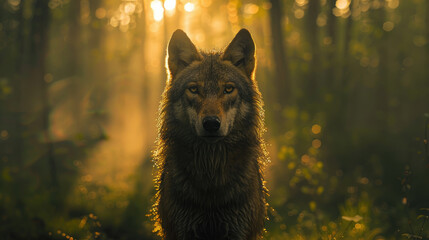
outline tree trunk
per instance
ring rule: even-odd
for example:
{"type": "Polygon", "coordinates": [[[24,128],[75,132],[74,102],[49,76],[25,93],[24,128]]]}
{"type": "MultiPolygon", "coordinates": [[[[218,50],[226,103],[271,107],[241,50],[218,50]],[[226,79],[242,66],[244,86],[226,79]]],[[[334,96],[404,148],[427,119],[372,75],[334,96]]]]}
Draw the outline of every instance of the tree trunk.
{"type": "Polygon", "coordinates": [[[335,7],[335,3],[337,2],[333,0],[331,1],[327,1],[328,7],[327,15],[328,15],[327,21],[328,37],[330,37],[333,45],[334,43],[335,45],[335,41],[336,25],[337,19],[335,15],[333,14],[333,10],[335,7]]]}
{"type": "MultiPolygon", "coordinates": [[[[378,45],[377,47],[379,55],[379,60],[378,71],[375,89],[375,101],[376,99],[375,114],[376,118],[375,119],[376,128],[383,134],[387,129],[387,119],[389,110],[388,107],[388,93],[391,80],[389,76],[389,45],[390,39],[386,36],[390,33],[383,32],[381,38],[377,40],[378,45]]],[[[386,19],[385,8],[381,8],[374,12],[372,17],[379,28],[383,31],[382,26],[386,19]]]]}
{"type": "MultiPolygon", "coordinates": [[[[53,154],[53,145],[49,129],[49,120],[50,110],[48,90],[48,84],[45,80],[46,70],[46,62],[48,51],[49,34],[48,34],[50,19],[50,12],[47,1],[41,0],[36,0],[34,4],[34,14],[32,22],[30,50],[30,57],[29,62],[32,74],[28,76],[34,84],[34,89],[26,89],[32,91],[40,91],[40,98],[41,100],[40,105],[42,110],[41,115],[41,124],[43,133],[45,140],[45,147],[48,164],[50,171],[51,179],[53,186],[58,186],[55,160],[53,154]]],[[[39,97],[36,92],[32,97],[39,97]]],[[[33,101],[38,102],[38,99],[28,99],[33,101]]],[[[36,109],[30,109],[30,111],[37,111],[37,107],[36,109]]]]}
{"type": "Polygon", "coordinates": [[[81,0],[71,1],[70,6],[69,14],[70,18],[69,39],[68,37],[69,47],[69,55],[70,53],[68,68],[70,76],[76,76],[81,68],[79,63],[80,55],[79,48],[81,32],[80,23],[80,16],[81,0]]]}
{"type": "Polygon", "coordinates": [[[319,63],[320,51],[318,37],[318,27],[316,23],[319,12],[320,6],[320,0],[309,0],[306,21],[306,33],[310,45],[310,49],[312,57],[309,64],[309,70],[305,84],[305,102],[310,103],[311,106],[315,107],[316,110],[320,108],[314,105],[320,104],[319,97],[322,89],[320,84],[321,78],[319,63]]]}
{"type": "MultiPolygon", "coordinates": [[[[429,1],[426,1],[426,5],[425,22],[426,40],[427,41],[429,41],[429,1]]],[[[426,60],[426,66],[428,66],[429,66],[429,43],[427,42],[425,47],[426,51],[426,57],[425,62],[426,60]]],[[[427,67],[426,68],[426,72],[425,76],[429,76],[429,68],[427,67]]],[[[429,81],[425,81],[427,82],[428,91],[429,89],[429,81]]]]}
{"type": "Polygon", "coordinates": [[[274,79],[276,95],[276,99],[281,106],[290,105],[292,97],[292,91],[290,82],[287,76],[288,62],[287,64],[286,52],[284,44],[283,27],[283,9],[282,0],[271,0],[270,19],[270,23],[272,42],[272,51],[274,62],[274,79]]]}
{"type": "Polygon", "coordinates": [[[19,165],[22,163],[23,135],[22,116],[22,88],[21,83],[24,76],[23,72],[25,64],[25,49],[26,41],[28,38],[25,33],[24,16],[24,3],[21,1],[18,13],[19,30],[18,37],[19,55],[16,60],[16,65],[14,87],[14,100],[13,107],[11,112],[15,113],[16,126],[16,130],[15,151],[14,156],[19,165]]]}
{"type": "Polygon", "coordinates": [[[82,69],[81,58],[81,21],[81,0],[76,0],[70,2],[68,15],[69,13],[70,24],[67,42],[69,46],[68,53],[68,69],[66,76],[70,79],[70,83],[69,87],[73,97],[73,104],[70,110],[74,113],[73,115],[73,119],[76,131],[80,132],[83,130],[82,113],[81,105],[81,100],[83,97],[85,87],[81,78],[82,69]]]}
{"type": "Polygon", "coordinates": [[[335,52],[337,41],[336,42],[337,24],[337,17],[333,14],[333,10],[335,7],[335,1],[327,1],[328,8],[327,13],[327,39],[330,39],[330,43],[326,45],[326,54],[325,61],[329,62],[329,64],[324,75],[325,77],[325,86],[328,92],[332,93],[335,81],[334,82],[335,76],[335,69],[336,63],[335,52]]]}

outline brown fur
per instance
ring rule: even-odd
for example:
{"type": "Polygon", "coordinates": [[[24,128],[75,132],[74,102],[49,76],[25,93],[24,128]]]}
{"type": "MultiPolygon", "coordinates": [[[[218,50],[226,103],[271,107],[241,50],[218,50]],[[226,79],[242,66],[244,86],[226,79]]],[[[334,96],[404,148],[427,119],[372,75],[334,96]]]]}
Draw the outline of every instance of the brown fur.
{"type": "Polygon", "coordinates": [[[265,188],[263,183],[262,168],[267,160],[267,154],[262,136],[264,129],[264,116],[262,98],[254,79],[255,59],[255,46],[248,30],[242,29],[228,46],[224,52],[199,52],[183,31],[177,29],[169,43],[167,59],[169,74],[159,111],[157,148],[154,152],[155,163],[158,171],[156,178],[157,195],[153,213],[156,229],[165,240],[205,239],[237,239],[244,240],[261,238],[266,215],[265,188]],[[220,127],[214,136],[208,136],[202,124],[203,119],[208,116],[217,116],[220,120],[220,127]]]}

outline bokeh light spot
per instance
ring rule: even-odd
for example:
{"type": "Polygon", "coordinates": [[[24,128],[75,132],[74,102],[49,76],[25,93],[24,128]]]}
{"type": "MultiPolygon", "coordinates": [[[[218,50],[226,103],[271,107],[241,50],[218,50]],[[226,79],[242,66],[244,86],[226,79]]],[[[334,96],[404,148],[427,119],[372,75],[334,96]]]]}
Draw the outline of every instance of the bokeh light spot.
{"type": "Polygon", "coordinates": [[[343,10],[349,7],[350,3],[350,0],[337,0],[335,5],[338,9],[343,10]]]}
{"type": "Polygon", "coordinates": [[[392,31],[394,27],[394,23],[390,21],[388,21],[384,23],[383,26],[383,30],[388,31],[386,32],[392,31]]]}
{"type": "Polygon", "coordinates": [[[164,4],[164,8],[168,11],[171,11],[175,9],[176,5],[176,0],[165,0],[164,4]]]}
{"type": "Polygon", "coordinates": [[[296,9],[294,12],[294,14],[295,18],[299,19],[303,18],[305,14],[304,10],[300,9],[296,9]]]}
{"type": "Polygon", "coordinates": [[[136,5],[134,3],[130,2],[128,4],[127,2],[124,6],[124,12],[129,15],[133,14],[134,13],[136,9],[136,5]]]}
{"type": "Polygon", "coordinates": [[[98,8],[95,13],[96,17],[99,19],[103,19],[106,15],[106,10],[103,8],[98,8]]]}
{"type": "Polygon", "coordinates": [[[320,14],[317,19],[316,22],[316,24],[320,27],[322,27],[326,25],[327,23],[327,16],[324,14],[320,14]]]}
{"type": "Polygon", "coordinates": [[[308,2],[308,0],[295,0],[295,3],[299,6],[305,6],[308,2]]]}
{"type": "Polygon", "coordinates": [[[259,10],[259,9],[258,5],[251,3],[247,4],[244,7],[244,11],[246,14],[250,14],[251,15],[256,14],[259,10]]]}
{"type": "Polygon", "coordinates": [[[399,0],[387,0],[387,6],[392,9],[396,9],[399,5],[399,0]]]}
{"type": "Polygon", "coordinates": [[[315,123],[312,127],[312,129],[311,129],[313,134],[319,134],[320,133],[322,128],[321,127],[320,125],[316,124],[315,123]]]}
{"type": "Polygon", "coordinates": [[[7,140],[9,135],[8,131],[6,130],[2,130],[0,133],[0,138],[3,140],[7,140]]]}
{"type": "Polygon", "coordinates": [[[312,147],[316,149],[320,148],[322,143],[321,142],[319,139],[314,139],[312,142],[312,147]]]}
{"type": "Polygon", "coordinates": [[[187,12],[191,12],[195,10],[195,4],[190,2],[187,2],[184,6],[184,10],[187,12]]]}
{"type": "Polygon", "coordinates": [[[158,22],[162,20],[164,16],[164,10],[162,2],[159,0],[155,0],[151,2],[151,8],[153,11],[153,16],[154,20],[158,22]]]}

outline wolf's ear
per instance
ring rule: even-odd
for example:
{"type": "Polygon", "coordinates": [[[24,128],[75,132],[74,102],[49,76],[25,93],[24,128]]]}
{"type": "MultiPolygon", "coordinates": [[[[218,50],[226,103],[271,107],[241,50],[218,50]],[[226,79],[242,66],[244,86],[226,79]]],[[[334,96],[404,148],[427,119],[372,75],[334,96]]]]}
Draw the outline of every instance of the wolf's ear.
{"type": "Polygon", "coordinates": [[[239,68],[250,78],[252,78],[255,67],[255,46],[254,42],[250,33],[247,29],[241,29],[235,37],[227,47],[223,54],[221,58],[223,60],[230,61],[234,65],[239,68]]]}
{"type": "Polygon", "coordinates": [[[168,54],[167,58],[168,68],[173,78],[182,70],[194,61],[201,60],[202,58],[195,46],[186,34],[186,33],[179,29],[177,29],[173,34],[168,45],[168,54]]]}

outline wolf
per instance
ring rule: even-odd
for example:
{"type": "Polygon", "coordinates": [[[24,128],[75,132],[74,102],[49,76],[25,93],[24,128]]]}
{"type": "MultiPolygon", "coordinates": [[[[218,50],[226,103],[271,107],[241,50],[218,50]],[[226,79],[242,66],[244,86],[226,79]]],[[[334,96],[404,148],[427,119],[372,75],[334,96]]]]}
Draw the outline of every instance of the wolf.
{"type": "Polygon", "coordinates": [[[255,51],[255,44],[249,31],[245,29],[240,30],[223,52],[197,50],[185,32],[179,29],[174,32],[168,45],[166,62],[168,77],[159,110],[158,125],[158,136],[154,153],[154,161],[157,168],[155,179],[156,187],[156,202],[152,210],[155,229],[162,238],[168,240],[192,240],[197,239],[212,240],[241,240],[260,239],[264,231],[264,222],[266,218],[266,199],[267,191],[264,185],[263,169],[268,157],[263,137],[265,129],[262,97],[254,77],[256,64],[255,51]]]}

